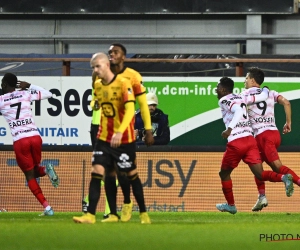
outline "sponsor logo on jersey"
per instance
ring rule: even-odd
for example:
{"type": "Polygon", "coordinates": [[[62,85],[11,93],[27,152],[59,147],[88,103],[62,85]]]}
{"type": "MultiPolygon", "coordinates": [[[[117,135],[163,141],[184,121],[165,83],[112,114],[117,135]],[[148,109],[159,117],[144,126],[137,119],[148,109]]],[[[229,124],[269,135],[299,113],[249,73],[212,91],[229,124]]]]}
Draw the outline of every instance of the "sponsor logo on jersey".
{"type": "Polygon", "coordinates": [[[9,99],[4,99],[4,103],[5,102],[15,99],[20,98],[23,96],[21,95],[15,96],[11,95],[9,99]]]}

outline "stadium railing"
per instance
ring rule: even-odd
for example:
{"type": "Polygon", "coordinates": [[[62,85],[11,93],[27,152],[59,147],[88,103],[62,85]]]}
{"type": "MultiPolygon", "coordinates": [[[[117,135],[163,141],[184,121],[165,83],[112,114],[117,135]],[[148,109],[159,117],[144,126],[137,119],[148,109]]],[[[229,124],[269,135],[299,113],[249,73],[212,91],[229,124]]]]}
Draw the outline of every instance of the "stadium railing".
{"type": "MultiPolygon", "coordinates": [[[[240,77],[244,76],[244,71],[243,64],[246,63],[300,63],[300,59],[291,59],[283,58],[279,59],[279,58],[275,59],[265,58],[241,58],[219,59],[215,58],[201,59],[177,59],[155,58],[129,58],[124,61],[135,63],[133,62],[144,63],[235,63],[235,76],[240,77]]],[[[71,76],[71,62],[89,62],[91,58],[54,58],[48,57],[50,58],[0,58],[0,62],[16,62],[20,61],[25,62],[62,62],[62,76],[71,76]]]]}

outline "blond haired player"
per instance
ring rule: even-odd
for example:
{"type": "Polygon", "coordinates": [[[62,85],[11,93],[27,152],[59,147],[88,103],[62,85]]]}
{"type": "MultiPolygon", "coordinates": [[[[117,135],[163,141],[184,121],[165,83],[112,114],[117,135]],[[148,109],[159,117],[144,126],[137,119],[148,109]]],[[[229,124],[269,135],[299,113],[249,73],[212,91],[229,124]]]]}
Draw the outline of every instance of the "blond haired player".
{"type": "MultiPolygon", "coordinates": [[[[122,44],[118,43],[113,43],[109,48],[108,55],[109,53],[110,67],[112,72],[117,75],[117,74],[129,80],[132,86],[133,91],[136,99],[139,105],[145,129],[145,144],[150,147],[154,142],[152,131],[152,127],[149,109],[146,97],[146,92],[144,87],[142,84],[142,77],[138,72],[131,68],[125,66],[124,63],[126,56],[127,50],[122,44]]],[[[130,197],[130,185],[127,176],[121,175],[118,172],[118,180],[122,190],[124,198],[123,203],[121,214],[121,221],[125,222],[130,220],[132,212],[133,203],[130,197]]],[[[114,197],[117,191],[116,186],[116,181],[115,172],[111,172],[106,174],[105,179],[105,184],[110,187],[108,193],[105,195],[114,197]]],[[[94,72],[93,77],[93,83],[95,84],[98,79],[97,75],[94,72]]],[[[105,215],[109,211],[109,207],[106,206],[105,211],[105,215]]]]}
{"type": "MultiPolygon", "coordinates": [[[[134,106],[135,98],[131,84],[129,80],[118,75],[114,75],[110,68],[109,58],[103,53],[95,53],[91,60],[91,67],[101,81],[99,85],[95,86],[95,95],[101,108],[105,107],[106,111],[101,113],[101,117],[97,143],[94,149],[92,161],[92,170],[89,191],[89,201],[88,212],[82,216],[78,217],[73,217],[74,221],[80,223],[96,223],[96,209],[101,193],[100,182],[106,172],[113,172],[116,164],[118,170],[127,176],[132,187],[134,195],[139,207],[141,224],[150,224],[151,222],[146,210],[144,199],[143,188],[135,165],[136,159],[136,151],[134,131],[134,106]]],[[[107,219],[102,220],[102,222],[117,222],[119,219],[116,210],[116,195],[113,197],[108,195],[107,198],[110,205],[111,212],[107,219]]],[[[105,183],[105,191],[108,192],[108,187],[105,183]]]]}

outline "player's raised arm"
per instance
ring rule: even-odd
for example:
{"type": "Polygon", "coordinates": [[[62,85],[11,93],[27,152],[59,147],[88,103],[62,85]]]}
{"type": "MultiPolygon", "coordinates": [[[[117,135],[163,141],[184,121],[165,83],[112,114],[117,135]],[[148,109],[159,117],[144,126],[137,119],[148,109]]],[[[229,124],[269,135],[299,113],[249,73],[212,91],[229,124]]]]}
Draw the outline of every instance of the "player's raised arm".
{"type": "Polygon", "coordinates": [[[29,90],[34,90],[39,92],[40,94],[39,100],[47,99],[52,97],[52,93],[50,91],[43,88],[39,86],[31,84],[29,88],[29,90]]]}
{"type": "Polygon", "coordinates": [[[31,91],[32,95],[32,100],[40,100],[47,99],[52,97],[52,93],[49,91],[39,86],[31,84],[25,81],[18,81],[17,86],[18,87],[22,89],[22,90],[26,90],[31,91]],[[38,92],[36,93],[35,93],[31,90],[34,90],[38,92]]]}

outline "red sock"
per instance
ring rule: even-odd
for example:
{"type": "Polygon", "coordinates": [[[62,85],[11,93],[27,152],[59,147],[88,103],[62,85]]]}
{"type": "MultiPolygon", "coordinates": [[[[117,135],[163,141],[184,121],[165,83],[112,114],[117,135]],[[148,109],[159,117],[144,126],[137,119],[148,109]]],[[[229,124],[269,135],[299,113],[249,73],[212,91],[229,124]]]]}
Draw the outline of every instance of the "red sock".
{"type": "Polygon", "coordinates": [[[230,181],[221,181],[223,193],[228,204],[230,205],[234,205],[235,203],[233,193],[232,186],[233,188],[232,181],[233,180],[228,180],[230,181]]]}
{"type": "Polygon", "coordinates": [[[281,179],[283,175],[272,171],[263,171],[261,177],[262,175],[262,180],[265,181],[275,182],[279,182],[283,181],[281,179]]]}
{"type": "Polygon", "coordinates": [[[44,203],[46,202],[47,203],[45,198],[40,187],[35,178],[32,179],[28,181],[28,186],[31,191],[33,194],[37,199],[43,206],[44,208],[44,205],[49,205],[44,203]]]}
{"type": "Polygon", "coordinates": [[[257,186],[258,193],[261,195],[265,195],[265,182],[263,181],[261,181],[254,176],[255,181],[257,186]]]}
{"type": "Polygon", "coordinates": [[[40,177],[42,177],[46,175],[45,167],[43,166],[35,166],[34,169],[36,175],[40,177]]]}
{"type": "Polygon", "coordinates": [[[280,173],[284,175],[287,174],[291,174],[293,177],[293,182],[298,185],[300,185],[300,179],[294,171],[285,166],[281,166],[280,169],[280,173]]]}

